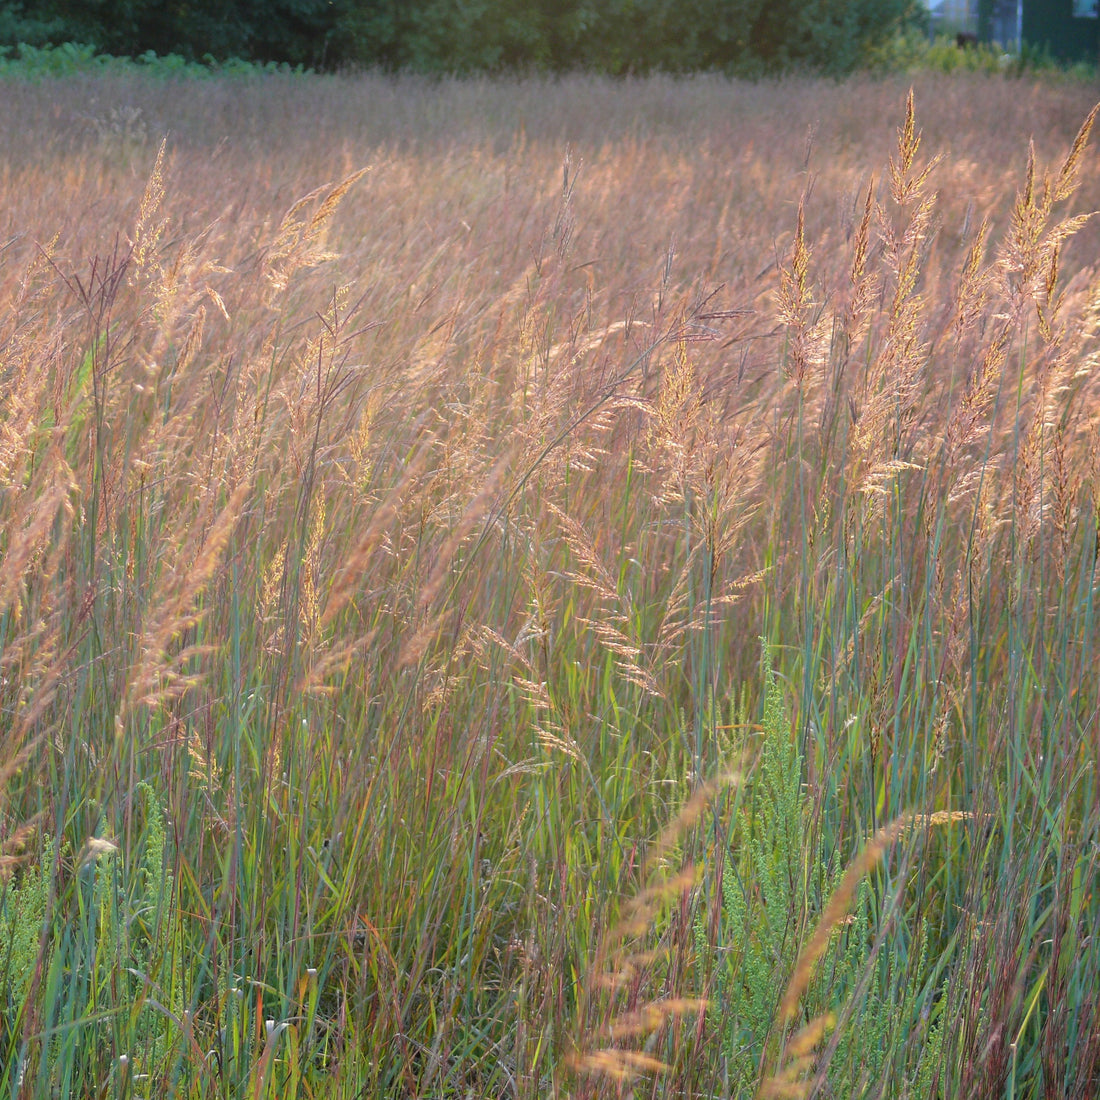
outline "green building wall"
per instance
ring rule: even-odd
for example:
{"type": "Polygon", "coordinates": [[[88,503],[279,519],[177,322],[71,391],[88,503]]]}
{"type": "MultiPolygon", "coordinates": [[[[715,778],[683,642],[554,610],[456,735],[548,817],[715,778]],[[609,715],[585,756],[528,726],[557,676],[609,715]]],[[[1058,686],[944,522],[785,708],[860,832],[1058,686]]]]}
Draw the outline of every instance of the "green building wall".
{"type": "Polygon", "coordinates": [[[1100,58],[1100,19],[1074,16],[1074,0],[1023,0],[1022,37],[1029,45],[1048,48],[1052,56],[1065,61],[1086,61],[1097,62],[1100,58]]]}

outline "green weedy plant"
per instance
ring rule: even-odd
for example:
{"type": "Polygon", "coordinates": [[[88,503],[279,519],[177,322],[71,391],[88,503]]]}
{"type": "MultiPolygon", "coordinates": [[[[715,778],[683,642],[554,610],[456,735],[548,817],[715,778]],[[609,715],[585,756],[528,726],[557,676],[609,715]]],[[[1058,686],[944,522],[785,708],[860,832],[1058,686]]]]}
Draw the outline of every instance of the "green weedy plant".
{"type": "MultiPolygon", "coordinates": [[[[841,885],[844,869],[837,858],[826,859],[824,842],[811,829],[810,805],[802,790],[803,759],[793,738],[781,690],[765,647],[765,689],[762,730],[756,764],[729,832],[721,868],[708,885],[717,906],[700,906],[694,926],[697,956],[710,971],[708,1002],[720,1045],[725,1096],[756,1096],[760,1082],[775,1064],[781,1039],[780,998],[826,901],[841,885]]],[[[931,986],[924,928],[916,937],[892,936],[889,951],[875,941],[875,897],[866,878],[856,892],[848,922],[835,932],[803,1007],[809,1022],[803,1030],[818,1044],[841,1019],[859,1018],[859,1030],[841,1028],[826,1048],[829,1082],[857,1097],[872,1088],[925,1080],[940,1056],[939,1030],[922,1014],[931,986]],[[896,1066],[887,1063],[888,1053],[898,1051],[897,1035],[924,1034],[915,1064],[896,1066]]],[[[800,1095],[810,1082],[790,1078],[782,1084],[800,1095]]],[[[799,1068],[795,1078],[813,1066],[808,1058],[799,1068]]],[[[766,1089],[781,1078],[765,1080],[766,1089]]],[[[741,720],[729,728],[744,728],[741,720]]]]}
{"type": "Polygon", "coordinates": [[[89,933],[83,962],[88,991],[89,1016],[106,1015],[100,1039],[110,1038],[116,1056],[124,1054],[137,1066],[162,1067],[170,1050],[172,1021],[183,1017],[184,1002],[180,953],[172,939],[178,930],[174,912],[175,880],[165,861],[166,843],[165,818],[151,787],[143,782],[137,788],[145,813],[141,852],[128,869],[116,852],[108,852],[95,862],[90,905],[81,912],[83,928],[89,933]]]}
{"type": "Polygon", "coordinates": [[[3,953],[0,957],[0,1050],[9,1053],[19,1034],[22,1013],[33,977],[43,924],[45,920],[50,890],[49,869],[53,863],[55,847],[51,839],[47,838],[40,861],[25,869],[18,881],[13,877],[5,886],[0,897],[0,942],[3,953]]]}
{"type": "Polygon", "coordinates": [[[132,861],[123,861],[115,844],[93,837],[77,856],[71,891],[50,889],[57,843],[47,836],[40,859],[6,889],[0,911],[0,936],[6,947],[3,962],[3,1029],[0,1033],[7,1066],[19,1066],[20,1076],[37,1063],[40,1094],[69,1093],[81,1081],[104,1080],[124,1066],[129,1074],[165,1072],[172,1054],[173,1024],[184,1018],[181,957],[176,940],[174,877],[165,864],[166,836],[164,815],[151,788],[143,782],[136,788],[144,818],[132,861]],[[24,1013],[40,960],[43,991],[41,1036],[48,1036],[38,1058],[23,1032],[24,1013]]]}
{"type": "Polygon", "coordinates": [[[714,960],[709,996],[717,1018],[728,1094],[737,1095],[753,1090],[760,1073],[763,1047],[778,1005],[779,993],[796,957],[798,930],[790,924],[798,898],[806,820],[800,789],[802,760],[790,737],[780,688],[765,650],[765,690],[762,740],[755,772],[744,802],[735,812],[736,825],[730,832],[725,864],[712,886],[721,894],[721,908],[716,929],[708,933],[705,908],[701,910],[694,928],[699,958],[714,960]]]}

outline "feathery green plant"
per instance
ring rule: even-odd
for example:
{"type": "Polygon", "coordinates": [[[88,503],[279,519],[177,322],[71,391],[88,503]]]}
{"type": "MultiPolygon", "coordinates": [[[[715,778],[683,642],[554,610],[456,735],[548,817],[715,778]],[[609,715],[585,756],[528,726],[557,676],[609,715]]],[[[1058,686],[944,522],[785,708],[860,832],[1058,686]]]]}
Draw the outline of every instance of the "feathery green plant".
{"type": "MultiPolygon", "coordinates": [[[[713,904],[699,906],[693,927],[697,956],[709,978],[710,1019],[720,1041],[725,1094],[734,1097],[753,1095],[781,1037],[775,1030],[780,997],[818,908],[839,887],[843,866],[835,853],[831,858],[812,828],[810,802],[803,791],[803,766],[769,650],[765,644],[762,731],[743,799],[736,806],[717,869],[704,884],[713,904]]],[[[904,942],[871,955],[876,929],[874,894],[866,878],[859,887],[847,925],[835,931],[807,1005],[810,1016],[831,1028],[847,1011],[860,1025],[836,1035],[831,1082],[861,1096],[860,1087],[881,1086],[890,1074],[885,1062],[896,1046],[888,1041],[901,1025],[911,1029],[920,1014],[930,975],[926,936],[918,937],[917,953],[907,968],[904,942]],[[899,968],[906,969],[904,982],[897,982],[899,968]]],[[[915,1065],[928,1067],[939,1054],[935,1042],[923,1053],[918,1049],[915,1065]]],[[[727,753],[743,755],[747,746],[728,739],[727,753]]],[[[746,728],[743,719],[728,728],[746,728]]]]}
{"type": "Polygon", "coordinates": [[[1,1036],[9,1065],[38,1066],[39,1087],[46,1092],[58,1088],[79,1090],[78,1081],[104,1079],[124,1066],[130,1074],[166,1074],[175,1030],[185,1013],[173,874],[167,869],[165,817],[150,785],[140,782],[135,793],[142,803],[134,853],[126,860],[115,843],[93,836],[76,856],[55,863],[56,841],[46,837],[40,858],[7,886],[0,914],[0,938],[8,946],[4,963],[4,1028],[1,1036]],[[41,1031],[25,1035],[22,1025],[27,999],[40,971],[48,991],[41,1031]]]}
{"type": "Polygon", "coordinates": [[[4,1031],[2,1040],[6,1049],[13,1031],[17,1030],[19,1013],[24,1003],[33,975],[50,895],[50,876],[54,858],[55,844],[48,838],[44,844],[40,861],[32,863],[8,880],[0,896],[0,941],[3,953],[0,963],[0,988],[2,988],[4,1031]]]}
{"type": "Polygon", "coordinates": [[[713,959],[711,995],[725,1063],[724,1071],[734,1096],[755,1085],[764,1046],[778,1003],[779,993],[797,955],[800,916],[798,910],[808,821],[801,791],[802,760],[792,740],[779,685],[766,647],[764,655],[765,681],[763,729],[756,765],[743,804],[736,810],[734,827],[730,830],[720,877],[708,884],[721,893],[721,912],[711,941],[704,908],[700,909],[695,925],[696,946],[701,960],[713,959]]]}

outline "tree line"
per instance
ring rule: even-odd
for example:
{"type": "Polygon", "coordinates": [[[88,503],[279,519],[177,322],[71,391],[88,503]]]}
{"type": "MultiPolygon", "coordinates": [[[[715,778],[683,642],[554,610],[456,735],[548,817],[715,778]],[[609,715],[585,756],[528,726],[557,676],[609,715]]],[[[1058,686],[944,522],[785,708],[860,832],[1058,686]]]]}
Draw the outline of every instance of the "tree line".
{"type": "Polygon", "coordinates": [[[721,70],[752,75],[799,66],[837,75],[857,68],[870,49],[922,17],[920,0],[0,0],[0,45],[80,42],[117,56],[177,54],[187,59],[275,61],[327,70],[354,65],[442,73],[526,69],[557,71],[579,69],[614,74],[660,70],[675,72],[721,70]]]}

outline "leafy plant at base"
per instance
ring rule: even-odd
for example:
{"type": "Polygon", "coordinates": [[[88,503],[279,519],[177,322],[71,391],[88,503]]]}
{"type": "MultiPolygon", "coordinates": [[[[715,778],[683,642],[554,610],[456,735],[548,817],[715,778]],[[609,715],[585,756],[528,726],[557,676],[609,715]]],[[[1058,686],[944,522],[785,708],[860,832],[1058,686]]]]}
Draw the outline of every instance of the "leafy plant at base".
{"type": "Polygon", "coordinates": [[[171,1024],[183,1018],[181,957],[175,940],[174,877],[165,867],[166,832],[164,815],[150,787],[142,782],[136,790],[143,803],[144,819],[134,858],[127,864],[114,844],[93,836],[78,857],[69,883],[52,883],[57,842],[47,836],[40,859],[6,888],[0,908],[0,938],[7,946],[3,963],[3,1026],[0,1034],[8,1065],[22,1076],[34,1065],[39,1037],[47,1036],[37,1056],[39,1081],[48,1090],[60,1086],[58,1075],[75,1080],[103,1080],[118,1069],[121,1055],[129,1073],[165,1073],[172,1050],[171,1024]],[[45,994],[40,1027],[25,1035],[26,1007],[40,966],[45,994]]]}
{"type": "Polygon", "coordinates": [[[169,1027],[172,1015],[182,1017],[184,1001],[181,985],[180,954],[172,940],[177,926],[174,912],[175,878],[165,865],[166,836],[164,816],[150,787],[143,782],[138,788],[144,802],[145,817],[141,853],[128,869],[114,852],[96,862],[91,906],[88,913],[94,937],[94,951],[84,958],[89,989],[89,1012],[94,1015],[100,1007],[112,1015],[113,1044],[118,1054],[128,1054],[134,1061],[147,1061],[150,1068],[162,1064],[170,1048],[169,1027]]]}
{"type": "MultiPolygon", "coordinates": [[[[780,998],[789,976],[801,966],[801,952],[825,899],[840,892],[843,871],[836,856],[826,857],[824,840],[811,829],[810,806],[802,791],[803,759],[793,739],[782,695],[766,648],[762,734],[753,775],[735,812],[719,869],[704,886],[713,904],[700,906],[694,927],[697,956],[709,974],[709,1017],[719,1039],[726,1096],[752,1095],[771,1065],[788,1060],[784,1081],[774,1075],[764,1083],[776,1095],[802,1095],[809,1083],[796,1079],[814,1064],[808,1053],[828,1034],[845,1011],[860,1022],[858,1038],[853,1028],[835,1035],[830,1052],[830,1082],[860,1096],[867,1087],[884,1085],[893,1074],[886,1056],[902,1047],[896,1037],[914,1029],[930,987],[931,969],[922,946],[910,961],[911,939],[923,945],[926,937],[892,936],[890,950],[880,952],[875,941],[875,897],[867,878],[858,883],[848,921],[833,932],[804,1007],[809,1021],[776,1059],[784,1022],[780,998]],[[898,968],[906,970],[905,981],[898,981],[898,968]]],[[[926,1032],[915,1071],[919,1076],[938,1060],[939,1031],[926,1032]]]]}
{"type": "Polygon", "coordinates": [[[47,838],[40,861],[26,869],[18,883],[9,880],[0,896],[0,941],[3,945],[3,954],[0,958],[0,1047],[7,1053],[18,1038],[21,1016],[34,972],[42,927],[46,917],[50,891],[50,868],[53,864],[55,847],[53,841],[47,838]]]}

